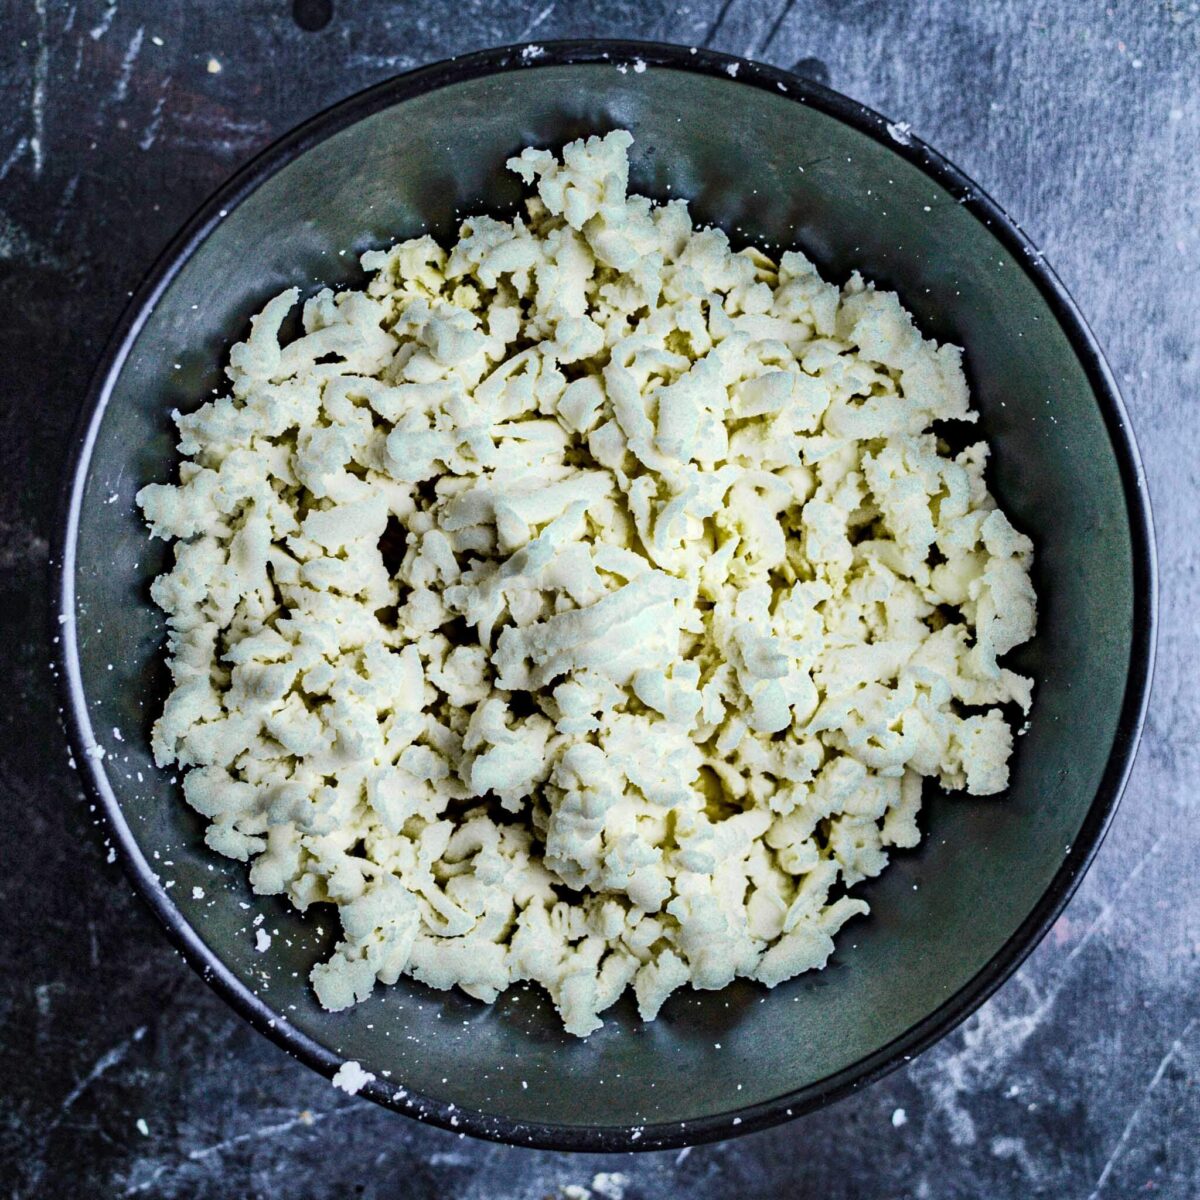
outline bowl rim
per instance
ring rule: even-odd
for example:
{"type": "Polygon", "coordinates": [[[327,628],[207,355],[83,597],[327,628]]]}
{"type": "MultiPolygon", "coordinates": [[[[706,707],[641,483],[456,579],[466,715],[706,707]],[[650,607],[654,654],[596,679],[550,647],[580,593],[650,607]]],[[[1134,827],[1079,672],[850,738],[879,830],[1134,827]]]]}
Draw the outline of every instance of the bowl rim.
{"type": "Polygon", "coordinates": [[[332,134],[387,108],[448,85],[495,74],[581,64],[639,65],[721,78],[731,86],[757,88],[816,109],[885,145],[934,180],[988,227],[1037,287],[1082,365],[1113,445],[1130,524],[1133,580],[1133,631],[1128,674],[1118,723],[1106,767],[1082,827],[1041,898],[1001,948],[964,986],[893,1041],[830,1076],[767,1101],[684,1122],[585,1126],[519,1121],[494,1113],[461,1108],[432,1096],[402,1094],[402,1081],[370,1081],[359,1093],[386,1107],[454,1132],[517,1145],[580,1151],[658,1150],[707,1142],[764,1129],[828,1104],[896,1069],[957,1027],[1007,980],[1037,945],[1068,902],[1104,839],[1128,779],[1145,718],[1153,669],[1157,615],[1157,565],[1147,483],[1127,413],[1111,370],[1072,297],[1018,223],[958,168],[901,124],[827,87],[782,69],[712,50],[638,40],[580,39],[508,45],[447,59],[381,81],[312,116],[262,150],[206,200],[161,253],[125,308],[88,387],[70,446],[57,548],[51,619],[64,703],[66,733],[85,785],[99,805],[122,865],[187,962],[254,1028],[328,1079],[346,1060],[293,1026],[235,977],[176,907],[137,844],[98,757],[82,681],[76,638],[74,585],[78,528],[84,490],[99,426],[130,351],[159,298],[223,216],[280,169],[332,134]]]}

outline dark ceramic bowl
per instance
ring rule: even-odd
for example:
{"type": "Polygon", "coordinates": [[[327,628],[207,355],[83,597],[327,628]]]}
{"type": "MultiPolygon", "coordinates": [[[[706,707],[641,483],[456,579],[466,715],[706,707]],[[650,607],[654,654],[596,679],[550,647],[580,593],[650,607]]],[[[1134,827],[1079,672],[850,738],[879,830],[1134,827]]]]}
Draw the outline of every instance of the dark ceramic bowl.
{"type": "Polygon", "coordinates": [[[901,127],[842,97],[781,71],[709,53],[647,44],[586,42],[495,50],[413,72],[352,97],[273,145],[206,205],[166,252],[134,300],[97,375],[80,437],[62,549],[62,648],[73,742],[133,878],[190,962],[256,1027],[326,1076],[353,1059],[378,1076],[363,1093],[401,1112],[484,1137],[559,1148],[648,1149],[732,1136],[799,1114],[880,1076],[955,1027],[1017,967],[1064,905],[1101,841],[1130,767],[1146,698],[1153,649],[1154,567],[1145,486],[1123,408],[1097,346],[1065,291],[1012,221],[956,169],[901,127]],[[210,854],[174,777],[153,767],[147,737],[164,695],[163,623],[147,592],[166,555],[149,540],[132,499],[142,483],[173,477],[171,409],[196,407],[219,381],[228,349],[262,302],[288,285],[349,284],[360,278],[354,254],[428,229],[450,237],[460,214],[510,208],[519,191],[502,163],[514,151],[618,126],[634,131],[633,184],[646,195],[689,197],[697,220],[717,223],[739,240],[803,248],[838,282],[854,269],[899,294],[927,334],[962,345],[983,434],[994,448],[989,480],[1006,510],[1035,540],[1041,628],[1016,664],[1038,680],[1031,727],[1018,744],[1009,794],[980,801],[929,794],[923,844],[862,890],[875,912],[845,930],[829,967],[768,991],[744,981],[720,993],[677,993],[654,1024],[641,1026],[627,997],[587,1042],[565,1035],[543,994],[516,988],[493,1007],[403,981],[343,1015],[322,1012],[305,983],[311,963],[330,949],[336,916],[302,918],[280,901],[252,896],[243,866],[210,854]],[[271,949],[257,954],[250,917],[262,912],[271,949]],[[98,742],[109,752],[101,761],[84,755],[98,742]]]}

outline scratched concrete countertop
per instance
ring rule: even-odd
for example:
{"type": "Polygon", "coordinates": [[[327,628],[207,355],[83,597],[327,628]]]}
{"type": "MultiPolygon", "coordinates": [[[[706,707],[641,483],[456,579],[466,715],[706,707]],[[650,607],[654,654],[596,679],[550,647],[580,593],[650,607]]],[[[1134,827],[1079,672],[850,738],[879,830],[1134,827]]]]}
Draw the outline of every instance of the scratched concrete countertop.
{"type": "Polygon", "coordinates": [[[210,0],[202,5],[142,0],[0,0],[0,617],[5,697],[0,732],[0,1197],[337,1197],[539,1200],[579,1186],[606,1200],[695,1198],[1108,1197],[1200,1195],[1200,898],[1194,885],[1200,868],[1200,666],[1194,596],[1200,565],[1196,420],[1200,278],[1200,10],[1187,0],[1011,0],[974,5],[948,0],[533,0],[337,0],[325,25],[322,0],[210,0]],[[194,205],[260,147],[327,103],[416,64],[497,43],[582,35],[622,35],[705,44],[797,69],[910,124],[988,188],[1041,245],[1093,323],[1126,394],[1155,499],[1162,580],[1160,663],[1146,738],[1115,827],[1075,900],[1028,963],[970,1022],[902,1071],[823,1112],[770,1132],[686,1152],[614,1157],[557,1155],[471,1142],[349,1099],[247,1028],[177,957],[108,854],[58,732],[45,613],[63,450],[91,370],[129,291],[194,205]]]}

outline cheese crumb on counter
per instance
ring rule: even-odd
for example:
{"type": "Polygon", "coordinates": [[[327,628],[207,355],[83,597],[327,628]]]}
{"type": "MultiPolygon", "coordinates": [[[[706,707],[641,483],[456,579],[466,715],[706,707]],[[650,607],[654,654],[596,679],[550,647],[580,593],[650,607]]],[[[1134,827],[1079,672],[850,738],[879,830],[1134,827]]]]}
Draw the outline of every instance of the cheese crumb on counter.
{"type": "Polygon", "coordinates": [[[361,1088],[376,1078],[375,1074],[364,1070],[357,1061],[345,1061],[339,1068],[331,1080],[333,1086],[352,1096],[357,1094],[361,1088]]]}

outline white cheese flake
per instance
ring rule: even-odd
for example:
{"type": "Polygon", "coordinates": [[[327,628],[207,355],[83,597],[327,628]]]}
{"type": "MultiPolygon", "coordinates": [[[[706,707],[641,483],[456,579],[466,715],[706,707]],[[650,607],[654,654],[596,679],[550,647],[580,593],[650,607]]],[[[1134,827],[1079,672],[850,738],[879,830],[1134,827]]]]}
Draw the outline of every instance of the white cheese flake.
{"type": "Polygon", "coordinates": [[[375,1079],[375,1074],[364,1070],[358,1062],[350,1060],[343,1063],[333,1077],[331,1082],[333,1086],[352,1096],[358,1094],[361,1088],[375,1079]]]}

